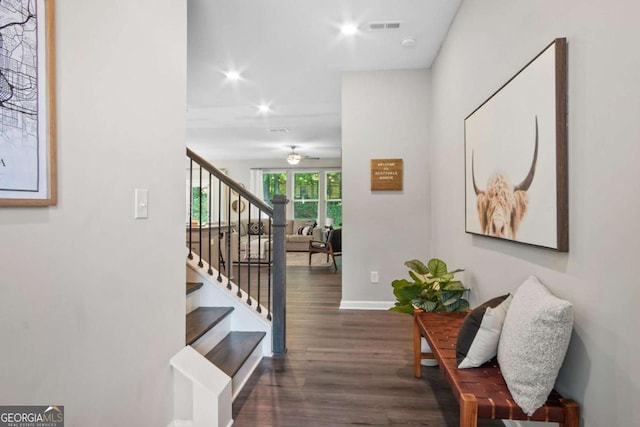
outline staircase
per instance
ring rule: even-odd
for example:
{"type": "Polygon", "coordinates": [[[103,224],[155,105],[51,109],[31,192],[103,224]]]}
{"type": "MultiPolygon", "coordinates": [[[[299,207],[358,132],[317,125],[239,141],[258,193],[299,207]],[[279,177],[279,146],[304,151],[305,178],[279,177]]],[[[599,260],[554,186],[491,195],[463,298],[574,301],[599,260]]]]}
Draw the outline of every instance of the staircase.
{"type": "Polygon", "coordinates": [[[196,154],[187,149],[190,165],[189,174],[191,199],[187,229],[186,320],[185,347],[170,359],[174,380],[174,420],[168,427],[201,427],[232,426],[232,403],[263,358],[286,353],[285,330],[286,316],[284,303],[286,294],[284,235],[286,197],[277,195],[273,202],[273,209],[196,154]],[[257,272],[257,285],[252,289],[250,277],[240,277],[240,265],[233,263],[227,238],[244,219],[250,220],[268,218],[271,247],[268,263],[259,263],[249,259],[243,262],[248,275],[257,272]],[[268,273],[265,286],[260,286],[261,268],[268,273]],[[233,211],[234,201],[238,207],[246,203],[247,211],[233,211]],[[235,270],[238,276],[237,285],[232,278],[235,270]]]}
{"type": "MultiPolygon", "coordinates": [[[[262,358],[265,352],[262,348],[262,343],[267,334],[263,331],[231,331],[231,323],[234,307],[220,307],[200,306],[196,307],[192,305],[186,316],[186,345],[189,345],[232,379],[232,399],[235,399],[241,388],[262,358]]],[[[187,282],[186,293],[196,298],[204,284],[200,282],[187,282]]]]}
{"type": "Polygon", "coordinates": [[[229,291],[226,284],[218,282],[214,276],[207,274],[207,266],[199,268],[197,260],[187,260],[185,348],[171,359],[171,364],[174,369],[174,422],[169,427],[232,426],[231,411],[232,403],[263,358],[271,356],[271,322],[235,295],[235,290],[229,291]]]}

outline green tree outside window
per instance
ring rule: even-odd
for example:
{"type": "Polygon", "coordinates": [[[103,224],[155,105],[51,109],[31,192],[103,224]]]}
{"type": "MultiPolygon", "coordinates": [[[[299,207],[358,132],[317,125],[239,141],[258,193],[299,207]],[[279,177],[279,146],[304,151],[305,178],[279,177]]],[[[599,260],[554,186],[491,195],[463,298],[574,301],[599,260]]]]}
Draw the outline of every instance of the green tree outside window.
{"type": "Polygon", "coordinates": [[[272,199],[274,195],[281,194],[287,195],[287,172],[274,172],[272,173],[263,173],[263,198],[266,203],[273,208],[272,199]]]}
{"type": "Polygon", "coordinates": [[[342,217],[341,172],[326,172],[326,218],[334,218],[334,227],[338,227],[342,222],[342,217]]]}
{"type": "Polygon", "coordinates": [[[208,210],[209,209],[208,202],[208,194],[206,188],[196,187],[192,187],[192,214],[191,219],[196,221],[199,223],[206,223],[209,221],[208,210]]]}
{"type": "Polygon", "coordinates": [[[294,174],[294,219],[318,219],[319,189],[319,172],[300,172],[294,174]]]}

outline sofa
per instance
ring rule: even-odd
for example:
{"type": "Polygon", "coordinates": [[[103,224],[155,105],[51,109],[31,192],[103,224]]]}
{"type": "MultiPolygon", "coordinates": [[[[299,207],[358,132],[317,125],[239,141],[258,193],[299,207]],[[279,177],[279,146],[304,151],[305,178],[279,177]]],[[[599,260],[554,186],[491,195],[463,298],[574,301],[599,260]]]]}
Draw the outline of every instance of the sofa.
{"type": "MultiPolygon", "coordinates": [[[[230,238],[231,258],[232,262],[244,261],[259,262],[267,262],[270,248],[269,233],[269,220],[265,219],[258,221],[252,220],[250,225],[248,219],[242,219],[231,234],[230,238]],[[249,247],[249,252],[247,252],[247,244],[249,247]]],[[[322,228],[318,227],[315,221],[311,220],[287,220],[285,227],[285,250],[289,252],[307,252],[309,247],[309,241],[314,240],[323,240],[322,228]]]]}

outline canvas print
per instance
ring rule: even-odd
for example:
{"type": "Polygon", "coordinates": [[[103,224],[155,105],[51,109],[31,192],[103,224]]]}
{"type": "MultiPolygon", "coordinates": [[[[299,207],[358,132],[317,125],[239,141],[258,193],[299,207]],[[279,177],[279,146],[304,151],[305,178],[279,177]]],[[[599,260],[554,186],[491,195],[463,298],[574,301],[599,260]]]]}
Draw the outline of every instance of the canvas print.
{"type": "Polygon", "coordinates": [[[466,232],[564,251],[568,250],[567,231],[566,126],[566,39],[557,39],[486,101],[465,119],[466,232]]]}

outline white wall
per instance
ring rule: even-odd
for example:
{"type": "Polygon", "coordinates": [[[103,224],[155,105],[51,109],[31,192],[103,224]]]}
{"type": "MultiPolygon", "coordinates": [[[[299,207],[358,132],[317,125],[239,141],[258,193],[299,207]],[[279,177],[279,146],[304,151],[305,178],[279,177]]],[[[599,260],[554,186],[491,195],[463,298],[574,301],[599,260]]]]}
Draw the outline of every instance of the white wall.
{"type": "Polygon", "coordinates": [[[582,405],[582,425],[587,427],[640,425],[640,384],[638,328],[640,324],[638,273],[634,270],[640,250],[640,193],[636,190],[639,181],[640,89],[636,71],[640,69],[639,28],[640,3],[630,0],[608,1],[466,0],[462,5],[432,69],[432,99],[430,120],[431,222],[433,253],[467,269],[468,283],[472,285],[476,302],[516,288],[528,274],[537,275],[556,294],[571,301],[575,310],[575,328],[567,358],[557,387],[582,405]],[[568,37],[569,204],[570,248],[567,254],[464,234],[464,118],[556,37],[568,37]]]}
{"type": "Polygon", "coordinates": [[[56,2],[56,24],[59,202],[54,208],[0,208],[0,254],[3,261],[0,276],[0,341],[3,346],[0,367],[0,404],[64,404],[67,426],[167,426],[172,408],[170,357],[184,345],[185,298],[184,291],[184,162],[186,94],[186,2],[175,0],[103,1],[65,0],[56,2]],[[135,186],[149,189],[149,220],[133,220],[135,186]]]}
{"type": "Polygon", "coordinates": [[[425,70],[397,71],[357,72],[344,72],[342,81],[343,209],[344,233],[343,238],[343,275],[342,308],[387,308],[394,304],[390,283],[395,278],[408,277],[403,262],[415,258],[426,259],[429,254],[430,217],[429,210],[428,137],[428,90],[429,72],[425,70]],[[404,162],[404,190],[400,192],[393,191],[377,192],[370,191],[370,160],[378,158],[402,158],[404,162]],[[370,271],[379,272],[379,284],[370,283],[370,271]]]}

